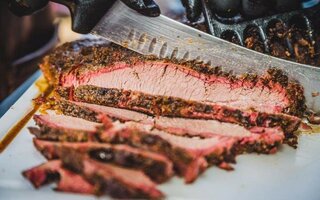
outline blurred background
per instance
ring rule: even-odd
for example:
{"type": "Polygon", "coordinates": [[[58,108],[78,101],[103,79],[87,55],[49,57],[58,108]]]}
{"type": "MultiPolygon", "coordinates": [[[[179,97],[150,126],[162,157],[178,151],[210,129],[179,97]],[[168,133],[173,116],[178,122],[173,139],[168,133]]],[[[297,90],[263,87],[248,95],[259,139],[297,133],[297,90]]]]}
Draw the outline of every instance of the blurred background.
{"type": "MultiPolygon", "coordinates": [[[[0,3],[0,65],[0,103],[10,94],[30,77],[37,69],[37,63],[41,57],[58,44],[73,40],[79,38],[80,36],[72,32],[71,29],[69,14],[68,10],[63,6],[52,3],[44,9],[31,16],[19,17],[13,15],[7,8],[6,2],[1,0],[0,3]]],[[[161,7],[164,14],[169,13],[173,15],[184,15],[184,9],[179,0],[158,0],[158,2],[161,7]]]]}

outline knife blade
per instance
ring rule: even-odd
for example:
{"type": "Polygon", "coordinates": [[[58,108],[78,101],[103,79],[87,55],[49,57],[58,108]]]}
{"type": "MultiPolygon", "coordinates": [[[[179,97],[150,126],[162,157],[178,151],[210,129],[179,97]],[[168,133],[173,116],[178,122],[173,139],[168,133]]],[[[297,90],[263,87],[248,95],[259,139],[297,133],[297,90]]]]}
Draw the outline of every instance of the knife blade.
{"type": "Polygon", "coordinates": [[[231,43],[205,33],[161,15],[155,18],[146,17],[129,8],[125,4],[118,0],[93,29],[92,34],[100,36],[110,41],[144,55],[154,55],[160,58],[171,58],[202,61],[213,66],[220,66],[226,71],[232,71],[237,74],[248,73],[252,73],[261,74],[271,67],[275,67],[284,71],[287,75],[300,83],[304,88],[307,106],[314,111],[320,112],[320,96],[315,94],[320,94],[320,68],[297,63],[274,57],[251,50],[231,43]]]}

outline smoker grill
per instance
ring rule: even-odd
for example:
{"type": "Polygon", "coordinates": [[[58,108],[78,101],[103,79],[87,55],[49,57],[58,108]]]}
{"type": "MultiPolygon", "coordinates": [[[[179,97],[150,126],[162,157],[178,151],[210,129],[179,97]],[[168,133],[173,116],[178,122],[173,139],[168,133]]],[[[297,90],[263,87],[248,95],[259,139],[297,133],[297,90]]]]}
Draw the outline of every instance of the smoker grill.
{"type": "Polygon", "coordinates": [[[203,8],[203,13],[205,18],[209,33],[216,36],[242,46],[278,57],[306,64],[320,66],[320,60],[319,56],[320,50],[320,5],[310,8],[272,15],[252,20],[243,20],[243,18],[238,16],[224,20],[215,13],[213,12],[208,3],[204,3],[203,8]],[[283,29],[277,30],[277,29],[279,25],[280,23],[283,29]],[[280,34],[286,34],[282,37],[276,37],[280,34]],[[273,32],[273,30],[283,32],[281,33],[273,32]]]}

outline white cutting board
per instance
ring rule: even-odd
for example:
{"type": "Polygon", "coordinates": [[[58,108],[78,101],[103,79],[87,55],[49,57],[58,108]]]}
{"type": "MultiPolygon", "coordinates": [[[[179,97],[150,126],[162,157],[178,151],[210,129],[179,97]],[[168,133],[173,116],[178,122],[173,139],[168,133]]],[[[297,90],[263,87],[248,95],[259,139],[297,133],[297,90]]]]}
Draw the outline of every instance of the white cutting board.
{"type": "MultiPolygon", "coordinates": [[[[251,154],[238,156],[234,171],[229,172],[213,167],[209,169],[194,183],[186,186],[181,178],[174,178],[159,187],[166,195],[170,199],[180,199],[239,200],[320,200],[320,134],[300,135],[298,149],[289,148],[286,144],[276,155],[261,155],[251,154]]],[[[32,138],[26,127],[34,126],[32,119],[21,131],[4,152],[0,154],[0,200],[58,200],[70,200],[107,199],[107,197],[97,198],[93,196],[77,195],[58,192],[53,191],[54,185],[52,185],[36,190],[32,187],[30,183],[21,176],[21,171],[37,165],[45,161],[38,151],[33,147],[32,138]]],[[[22,118],[32,107],[32,99],[36,97],[39,93],[36,86],[32,85],[25,93],[0,120],[0,137],[4,136],[12,126],[22,118]]]]}

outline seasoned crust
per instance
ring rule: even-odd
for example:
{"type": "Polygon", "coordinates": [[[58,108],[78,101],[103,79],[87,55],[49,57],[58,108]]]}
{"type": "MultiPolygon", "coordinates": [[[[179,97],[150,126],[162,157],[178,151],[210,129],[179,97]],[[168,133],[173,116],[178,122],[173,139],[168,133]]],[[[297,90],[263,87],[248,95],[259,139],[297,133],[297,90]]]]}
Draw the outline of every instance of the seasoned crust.
{"type": "MultiPolygon", "coordinates": [[[[101,88],[93,86],[80,86],[76,88],[70,88],[58,87],[55,91],[61,98],[72,100],[76,100],[82,102],[121,108],[125,108],[148,114],[154,116],[181,117],[185,118],[208,119],[212,119],[230,123],[235,123],[248,128],[255,126],[278,127],[282,127],[283,130],[290,135],[298,128],[300,121],[298,118],[282,114],[274,114],[252,111],[244,111],[237,109],[230,108],[226,106],[212,105],[194,101],[190,101],[173,97],[157,96],[126,90],[101,88]]],[[[68,105],[66,101],[62,101],[58,106],[64,114],[80,117],[92,121],[96,121],[93,111],[83,110],[82,108],[68,105]],[[82,110],[81,113],[77,112],[78,110],[82,110]],[[75,111],[75,115],[71,113],[75,111]]]]}
{"type": "Polygon", "coordinates": [[[203,74],[210,75],[215,75],[221,77],[226,77],[232,82],[239,81],[243,82],[248,81],[253,88],[257,83],[262,83],[264,88],[272,88],[277,84],[284,88],[289,102],[289,106],[283,110],[284,113],[301,117],[304,113],[306,109],[305,100],[303,89],[299,84],[288,80],[288,77],[282,71],[274,68],[269,69],[264,76],[258,76],[255,74],[244,74],[237,76],[234,75],[229,72],[224,72],[220,66],[213,67],[198,61],[180,61],[173,59],[159,59],[153,56],[144,56],[114,44],[109,43],[99,39],[93,40],[85,39],[67,43],[59,47],[49,55],[44,58],[40,66],[49,83],[56,86],[61,85],[61,77],[67,74],[74,74],[76,77],[87,72],[93,72],[109,66],[116,62],[124,62],[131,65],[144,61],[159,61],[177,64],[203,74]]]}

